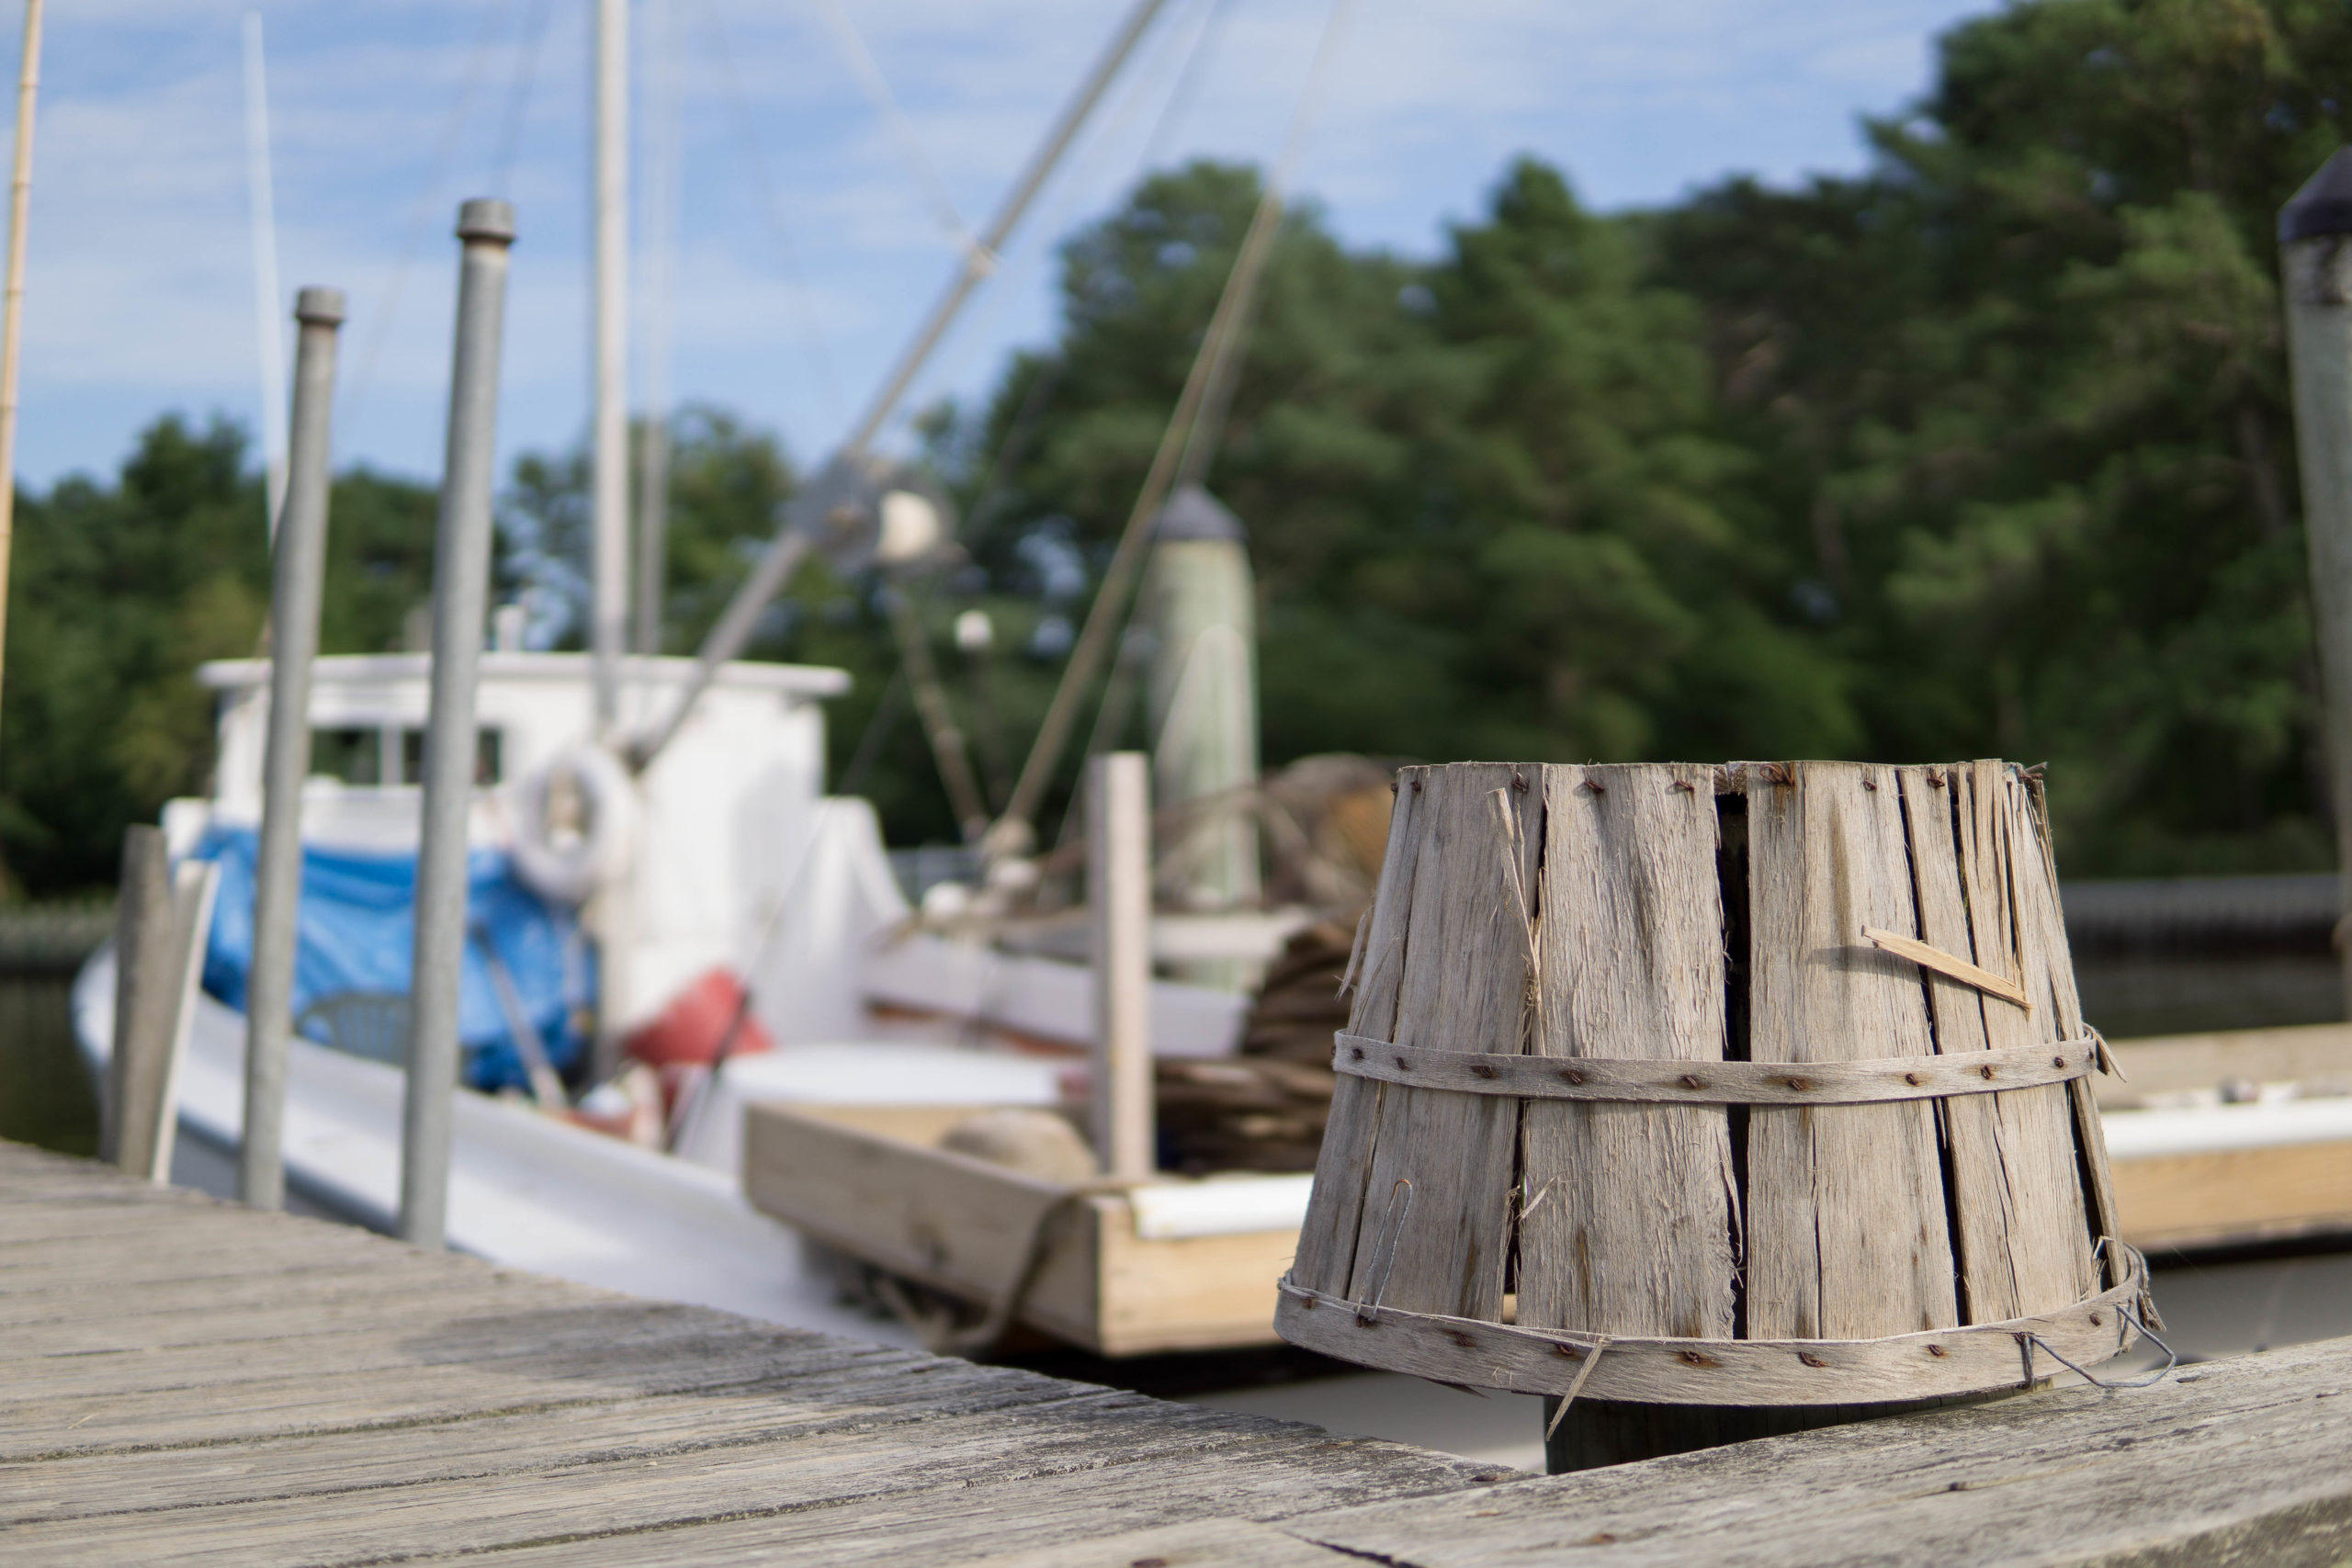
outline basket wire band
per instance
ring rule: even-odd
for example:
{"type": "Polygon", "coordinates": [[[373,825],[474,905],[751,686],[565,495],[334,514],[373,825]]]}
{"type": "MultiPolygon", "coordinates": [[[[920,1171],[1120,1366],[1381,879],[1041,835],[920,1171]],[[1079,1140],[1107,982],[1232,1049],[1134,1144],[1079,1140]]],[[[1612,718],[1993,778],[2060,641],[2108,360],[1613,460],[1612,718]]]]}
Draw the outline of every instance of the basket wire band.
{"type": "Polygon", "coordinates": [[[1343,1032],[1335,1034],[1334,1072],[1419,1088],[1510,1098],[1648,1103],[1780,1105],[1848,1104],[1909,1100],[2028,1089],[2066,1083],[2099,1069],[2102,1056],[2096,1036],[2087,1032],[2062,1042],[2002,1049],[1849,1061],[1781,1062],[1542,1056],[1409,1047],[1343,1032]]]}

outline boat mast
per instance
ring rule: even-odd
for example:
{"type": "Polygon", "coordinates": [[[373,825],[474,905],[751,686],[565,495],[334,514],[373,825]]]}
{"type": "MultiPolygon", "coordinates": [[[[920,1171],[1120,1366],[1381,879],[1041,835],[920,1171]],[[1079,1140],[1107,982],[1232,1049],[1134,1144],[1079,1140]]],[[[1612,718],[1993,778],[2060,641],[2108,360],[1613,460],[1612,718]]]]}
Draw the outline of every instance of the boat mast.
{"type": "Polygon", "coordinates": [[[0,647],[5,647],[6,590],[13,521],[14,477],[28,212],[34,120],[38,90],[43,0],[27,0],[17,100],[5,284],[0,290],[0,647]]]}
{"type": "Polygon", "coordinates": [[[593,545],[590,644],[593,657],[596,731],[611,737],[618,723],[619,663],[628,629],[628,479],[627,394],[628,89],[628,0],[596,0],[594,171],[593,545]]]}
{"type": "Polygon", "coordinates": [[[287,495],[288,435],[285,350],[279,317],[281,306],[266,95],[263,19],[258,10],[247,10],[243,19],[245,121],[252,246],[254,260],[267,530],[273,541],[287,495]]]}

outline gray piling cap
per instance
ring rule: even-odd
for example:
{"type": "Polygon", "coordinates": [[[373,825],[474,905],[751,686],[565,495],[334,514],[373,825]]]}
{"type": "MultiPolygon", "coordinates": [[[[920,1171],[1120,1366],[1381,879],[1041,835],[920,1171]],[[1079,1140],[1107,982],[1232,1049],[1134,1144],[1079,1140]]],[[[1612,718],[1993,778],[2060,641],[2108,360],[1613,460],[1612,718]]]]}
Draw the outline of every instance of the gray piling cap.
{"type": "Polygon", "coordinates": [[[293,315],[300,323],[339,327],[346,317],[346,299],[343,290],[330,287],[310,286],[298,290],[293,315]]]}
{"type": "Polygon", "coordinates": [[[1161,511],[1155,524],[1154,538],[1159,541],[1193,541],[1245,542],[1247,533],[1240,520],[1195,483],[1180,488],[1161,511]]]}
{"type": "Polygon", "coordinates": [[[515,236],[514,211],[511,202],[499,198],[469,198],[460,204],[456,235],[462,241],[478,241],[511,243],[515,236]]]}
{"type": "Polygon", "coordinates": [[[2280,210],[2278,225],[2278,240],[2282,243],[2352,233],[2352,146],[2335,152],[2280,210]]]}

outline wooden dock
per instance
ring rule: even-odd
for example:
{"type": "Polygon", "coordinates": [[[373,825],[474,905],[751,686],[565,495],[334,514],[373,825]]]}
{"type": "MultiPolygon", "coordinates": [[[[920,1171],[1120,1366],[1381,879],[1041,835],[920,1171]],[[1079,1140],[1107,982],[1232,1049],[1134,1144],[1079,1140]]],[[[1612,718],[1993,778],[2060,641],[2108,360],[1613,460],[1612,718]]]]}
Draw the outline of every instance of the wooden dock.
{"type": "Polygon", "coordinates": [[[2062,1391],[1560,1478],[1523,1477],[1409,1448],[849,1341],[544,1280],[350,1230],[136,1184],[87,1163],[0,1144],[0,1562],[379,1563],[498,1553],[500,1563],[1039,1563],[1050,1568],[1413,1565],[1913,1562],[2337,1563],[2352,1553],[2352,1340],[2204,1365],[2146,1392],[2062,1391]]]}

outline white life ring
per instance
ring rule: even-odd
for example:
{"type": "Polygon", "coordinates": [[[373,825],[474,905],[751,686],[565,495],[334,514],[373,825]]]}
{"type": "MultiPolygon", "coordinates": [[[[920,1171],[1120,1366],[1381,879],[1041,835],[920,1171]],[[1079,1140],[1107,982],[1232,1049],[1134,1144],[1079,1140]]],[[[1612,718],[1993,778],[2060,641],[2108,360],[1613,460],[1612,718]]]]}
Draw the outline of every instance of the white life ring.
{"type": "Polygon", "coordinates": [[[638,810],[633,783],[617,760],[600,747],[582,745],[565,748],[520,783],[514,803],[512,853],[517,875],[529,888],[551,901],[571,906],[583,903],[625,865],[635,836],[638,810]]]}

